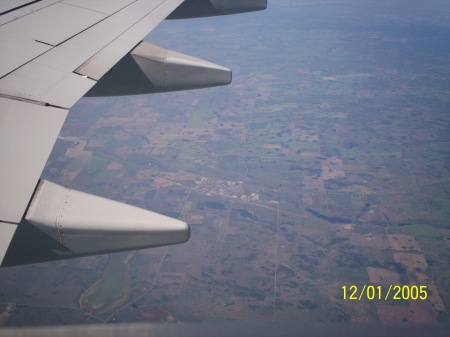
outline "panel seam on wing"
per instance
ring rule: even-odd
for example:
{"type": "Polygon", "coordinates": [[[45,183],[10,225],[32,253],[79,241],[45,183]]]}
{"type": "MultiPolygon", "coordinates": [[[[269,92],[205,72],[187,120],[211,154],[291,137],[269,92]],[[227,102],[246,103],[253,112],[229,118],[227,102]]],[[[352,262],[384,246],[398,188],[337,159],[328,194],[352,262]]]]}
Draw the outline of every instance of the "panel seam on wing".
{"type": "Polygon", "coordinates": [[[0,97],[7,99],[24,102],[27,103],[43,106],[53,107],[58,109],[69,110],[66,108],[61,106],[55,105],[45,102],[29,99],[21,97],[4,94],[1,94],[0,92],[0,97]]]}

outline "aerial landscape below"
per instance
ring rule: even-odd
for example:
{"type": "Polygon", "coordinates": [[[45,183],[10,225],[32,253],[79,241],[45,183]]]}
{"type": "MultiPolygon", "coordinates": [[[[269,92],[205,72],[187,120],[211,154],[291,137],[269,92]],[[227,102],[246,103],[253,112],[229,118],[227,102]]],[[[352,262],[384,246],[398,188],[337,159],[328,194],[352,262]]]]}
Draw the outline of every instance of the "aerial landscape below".
{"type": "Polygon", "coordinates": [[[450,317],[450,48],[450,6],[442,1],[313,1],[273,0],[266,11],[255,14],[163,23],[146,38],[153,43],[233,68],[233,83],[226,87],[162,94],[100,98],[83,98],[72,108],[42,176],[61,185],[120,201],[183,220],[191,226],[191,240],[180,245],[0,269],[0,327],[139,322],[211,324],[215,320],[314,323],[330,323],[408,326],[448,324],[450,317]]]}

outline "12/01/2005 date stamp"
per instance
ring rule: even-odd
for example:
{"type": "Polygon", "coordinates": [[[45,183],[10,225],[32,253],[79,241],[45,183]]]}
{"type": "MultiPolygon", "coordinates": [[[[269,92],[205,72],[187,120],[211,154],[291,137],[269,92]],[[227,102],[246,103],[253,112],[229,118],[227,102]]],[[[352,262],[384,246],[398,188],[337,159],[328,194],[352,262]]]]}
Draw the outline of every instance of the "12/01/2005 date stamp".
{"type": "Polygon", "coordinates": [[[358,286],[354,285],[346,286],[345,285],[341,287],[343,294],[343,300],[353,300],[360,301],[366,299],[370,301],[375,300],[383,300],[385,301],[392,300],[396,301],[401,300],[426,300],[428,296],[427,285],[392,285],[388,286],[374,285],[368,285],[358,286]]]}

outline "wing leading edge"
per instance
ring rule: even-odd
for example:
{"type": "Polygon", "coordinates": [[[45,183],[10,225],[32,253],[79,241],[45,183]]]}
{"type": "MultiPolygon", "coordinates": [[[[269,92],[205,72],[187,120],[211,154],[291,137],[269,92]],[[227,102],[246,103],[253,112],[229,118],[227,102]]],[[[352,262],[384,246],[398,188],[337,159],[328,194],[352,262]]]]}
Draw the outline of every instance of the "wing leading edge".
{"type": "Polygon", "coordinates": [[[0,7],[0,154],[2,161],[0,169],[0,266],[6,266],[102,253],[152,247],[185,242],[189,239],[190,229],[185,222],[114,201],[65,188],[39,178],[70,108],[84,95],[95,96],[127,95],[199,88],[231,83],[231,70],[199,59],[163,49],[141,40],[168,16],[185,18],[229,14],[262,9],[267,5],[266,0],[201,0],[208,10],[199,9],[197,1],[169,0],[113,0],[109,1],[89,0],[37,1],[6,1],[0,7]]]}

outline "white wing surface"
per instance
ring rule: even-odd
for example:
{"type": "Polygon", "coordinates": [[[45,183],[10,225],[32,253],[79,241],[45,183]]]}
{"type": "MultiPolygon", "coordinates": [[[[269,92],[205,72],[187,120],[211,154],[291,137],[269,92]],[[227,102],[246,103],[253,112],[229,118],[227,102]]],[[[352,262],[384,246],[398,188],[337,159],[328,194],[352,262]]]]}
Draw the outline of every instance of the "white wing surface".
{"type": "Polygon", "coordinates": [[[0,262],[2,266],[59,258],[65,256],[81,256],[105,252],[150,247],[183,242],[189,239],[189,226],[184,222],[122,204],[68,189],[46,181],[38,181],[70,108],[84,95],[101,96],[137,94],[198,88],[226,84],[232,80],[230,70],[205,61],[163,49],[141,41],[144,37],[169,15],[182,18],[228,14],[265,8],[267,1],[207,0],[194,1],[172,0],[62,0],[20,1],[2,0],[0,6],[0,262]],[[36,243],[42,235],[51,242],[46,249],[54,255],[31,260],[20,244],[32,248],[31,238],[36,243]],[[120,209],[120,224],[116,220],[112,226],[108,218],[111,209],[120,209]],[[201,8],[208,8],[207,13],[199,13],[199,3],[201,8]],[[101,249],[96,249],[95,241],[102,242],[101,249]],[[117,241],[117,236],[128,238],[117,241]]]}

